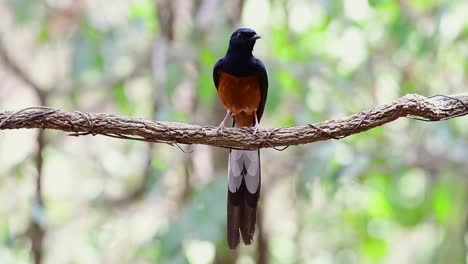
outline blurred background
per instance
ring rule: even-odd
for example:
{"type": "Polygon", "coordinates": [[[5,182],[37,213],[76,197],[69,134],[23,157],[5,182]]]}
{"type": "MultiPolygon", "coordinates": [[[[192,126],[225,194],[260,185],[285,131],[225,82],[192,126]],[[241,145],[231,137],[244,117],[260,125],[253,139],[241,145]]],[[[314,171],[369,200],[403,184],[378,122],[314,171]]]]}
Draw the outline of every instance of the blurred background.
{"type": "MultiPolygon", "coordinates": [[[[21,130],[0,132],[0,263],[314,263],[318,264],[347,263],[468,263],[468,120],[463,117],[449,121],[429,123],[405,119],[338,141],[332,140],[290,148],[281,152],[266,148],[262,153],[263,183],[257,230],[253,245],[229,252],[225,239],[227,172],[227,150],[205,146],[181,146],[187,153],[170,146],[91,136],[75,138],[58,131],[21,130]]],[[[17,110],[28,106],[45,105],[67,111],[107,112],[144,118],[217,126],[224,115],[212,81],[212,68],[216,60],[224,55],[231,32],[239,26],[253,27],[263,38],[257,42],[254,54],[265,62],[269,73],[270,87],[262,127],[292,126],[338,118],[387,102],[409,93],[432,95],[464,92],[468,86],[468,0],[236,0],[228,1],[206,0],[1,0],[0,5],[0,111],[17,110]]]]}

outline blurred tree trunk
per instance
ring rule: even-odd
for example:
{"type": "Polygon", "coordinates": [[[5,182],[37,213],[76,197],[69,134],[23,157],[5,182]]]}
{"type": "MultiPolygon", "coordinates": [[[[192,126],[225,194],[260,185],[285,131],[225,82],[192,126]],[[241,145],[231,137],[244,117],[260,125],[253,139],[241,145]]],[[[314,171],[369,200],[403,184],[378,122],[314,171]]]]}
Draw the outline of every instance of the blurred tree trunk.
{"type": "MultiPolygon", "coordinates": [[[[43,196],[43,174],[44,154],[44,150],[46,146],[45,133],[44,129],[40,129],[36,137],[36,143],[35,164],[36,168],[35,189],[34,198],[31,211],[31,217],[29,226],[27,232],[30,236],[31,242],[33,260],[35,264],[41,264],[43,259],[43,241],[46,234],[45,223],[45,204],[43,196]]],[[[48,89],[44,88],[31,78],[28,72],[24,71],[22,67],[13,59],[4,44],[3,39],[0,39],[0,57],[12,73],[19,79],[29,86],[36,96],[40,106],[47,106],[48,89]]]]}
{"type": "MultiPolygon", "coordinates": [[[[46,145],[44,133],[44,130],[39,130],[36,140],[37,144],[36,161],[36,169],[35,194],[34,203],[33,207],[38,207],[32,211],[38,210],[42,213],[39,214],[44,214],[45,207],[42,189],[43,183],[43,171],[44,155],[43,151],[46,145]]],[[[43,259],[43,242],[46,232],[42,222],[34,212],[31,221],[31,231],[32,249],[34,261],[35,264],[41,264],[43,259]]],[[[45,102],[40,104],[45,105],[45,102]]]]}
{"type": "Polygon", "coordinates": [[[261,264],[265,264],[269,263],[269,259],[268,250],[269,246],[268,239],[267,235],[264,229],[264,207],[262,206],[258,206],[257,218],[258,232],[258,236],[257,259],[256,263],[261,264]]]}

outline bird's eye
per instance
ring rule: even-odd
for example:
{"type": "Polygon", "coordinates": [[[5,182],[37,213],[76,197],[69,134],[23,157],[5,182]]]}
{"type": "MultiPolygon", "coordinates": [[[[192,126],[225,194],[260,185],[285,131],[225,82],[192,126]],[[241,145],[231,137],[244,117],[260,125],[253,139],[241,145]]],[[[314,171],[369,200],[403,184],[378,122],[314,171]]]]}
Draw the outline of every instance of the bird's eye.
{"type": "Polygon", "coordinates": [[[246,32],[245,35],[246,37],[251,38],[256,34],[253,32],[246,32]]]}

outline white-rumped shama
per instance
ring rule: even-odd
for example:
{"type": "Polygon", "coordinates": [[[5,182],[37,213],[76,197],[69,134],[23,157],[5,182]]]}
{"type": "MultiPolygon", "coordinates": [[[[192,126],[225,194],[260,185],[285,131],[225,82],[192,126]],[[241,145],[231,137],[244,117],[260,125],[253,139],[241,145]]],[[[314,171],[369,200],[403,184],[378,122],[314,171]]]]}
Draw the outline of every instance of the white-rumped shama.
{"type": "MultiPolygon", "coordinates": [[[[233,116],[235,124],[239,127],[252,127],[255,134],[263,113],[267,97],[268,81],[266,69],[263,63],[251,54],[256,41],[259,37],[254,30],[246,28],[240,28],[231,35],[229,46],[226,55],[215,64],[213,72],[213,77],[220,101],[227,110],[226,115],[217,130],[223,130],[226,122],[229,117],[233,116]]],[[[255,229],[257,204],[259,199],[261,174],[260,165],[260,150],[243,150],[231,149],[229,154],[228,169],[227,225],[227,240],[230,248],[235,249],[240,241],[239,230],[245,244],[251,244],[255,229]]]]}

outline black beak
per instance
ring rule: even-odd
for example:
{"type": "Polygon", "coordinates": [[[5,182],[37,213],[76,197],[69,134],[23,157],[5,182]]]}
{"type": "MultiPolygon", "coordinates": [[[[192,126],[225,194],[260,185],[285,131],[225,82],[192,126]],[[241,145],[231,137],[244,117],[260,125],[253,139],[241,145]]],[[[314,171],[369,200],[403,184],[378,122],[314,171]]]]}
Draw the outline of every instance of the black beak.
{"type": "Polygon", "coordinates": [[[254,40],[256,40],[261,38],[261,36],[257,34],[256,34],[249,39],[254,40]]]}

